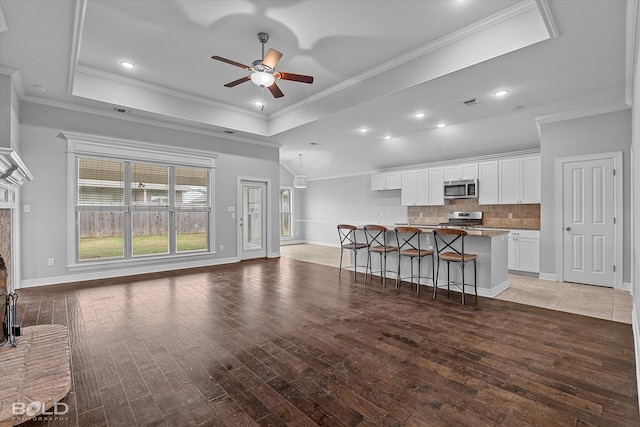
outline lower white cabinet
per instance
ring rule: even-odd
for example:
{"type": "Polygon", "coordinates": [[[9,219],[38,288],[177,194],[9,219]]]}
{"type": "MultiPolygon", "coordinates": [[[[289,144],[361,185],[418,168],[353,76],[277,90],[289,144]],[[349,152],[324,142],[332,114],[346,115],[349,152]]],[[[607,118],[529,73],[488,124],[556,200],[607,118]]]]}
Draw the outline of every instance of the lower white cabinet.
{"type": "Polygon", "coordinates": [[[527,272],[539,273],[539,250],[540,234],[539,230],[511,230],[508,237],[508,269],[527,272]]]}

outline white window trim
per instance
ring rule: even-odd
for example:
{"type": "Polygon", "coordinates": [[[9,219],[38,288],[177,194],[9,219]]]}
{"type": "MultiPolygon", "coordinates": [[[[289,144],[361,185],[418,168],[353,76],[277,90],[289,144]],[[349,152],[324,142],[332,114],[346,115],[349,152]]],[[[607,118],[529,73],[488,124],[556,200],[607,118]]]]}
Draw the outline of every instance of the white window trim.
{"type": "MultiPolygon", "coordinates": [[[[295,234],[295,223],[294,219],[295,215],[294,203],[295,197],[295,191],[293,186],[281,185],[280,190],[284,189],[290,191],[290,209],[291,213],[290,222],[290,236],[279,237],[281,241],[288,241],[296,239],[295,234]]],[[[277,203],[279,203],[278,208],[280,207],[280,198],[277,203]]],[[[280,215],[280,212],[277,213],[280,215]]]]}
{"type": "Polygon", "coordinates": [[[67,186],[68,190],[67,211],[67,251],[68,267],[70,271],[76,271],[102,269],[111,266],[133,267],[145,265],[158,260],[175,260],[188,261],[210,256],[215,253],[215,217],[213,207],[209,219],[209,251],[203,252],[141,257],[137,259],[99,260],[94,262],[88,261],[79,262],[77,258],[76,244],[77,238],[76,234],[75,187],[76,183],[75,160],[77,156],[95,156],[114,159],[120,161],[135,161],[163,163],[178,166],[197,167],[210,169],[209,178],[209,198],[211,205],[215,208],[215,170],[217,154],[203,150],[169,146],[145,142],[70,132],[61,132],[59,136],[67,141],[67,186]]]}

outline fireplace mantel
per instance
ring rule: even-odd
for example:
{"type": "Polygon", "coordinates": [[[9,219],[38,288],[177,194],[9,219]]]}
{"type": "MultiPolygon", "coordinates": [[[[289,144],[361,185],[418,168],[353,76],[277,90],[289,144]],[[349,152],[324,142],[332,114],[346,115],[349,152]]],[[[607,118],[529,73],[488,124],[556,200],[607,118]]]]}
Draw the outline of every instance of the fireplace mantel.
{"type": "Polygon", "coordinates": [[[29,181],[33,180],[33,176],[24,163],[16,151],[8,148],[0,148],[0,181],[15,186],[20,186],[29,181]]]}

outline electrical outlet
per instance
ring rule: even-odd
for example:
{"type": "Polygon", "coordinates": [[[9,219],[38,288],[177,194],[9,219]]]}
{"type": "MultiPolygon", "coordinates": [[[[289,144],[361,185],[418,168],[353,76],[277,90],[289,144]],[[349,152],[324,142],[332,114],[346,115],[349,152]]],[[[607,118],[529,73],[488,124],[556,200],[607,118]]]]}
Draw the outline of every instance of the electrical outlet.
{"type": "Polygon", "coordinates": [[[508,219],[513,219],[513,214],[512,213],[508,213],[508,219]]]}
{"type": "Polygon", "coordinates": [[[31,211],[31,206],[29,204],[25,204],[23,207],[23,211],[26,213],[32,212],[31,211]]]}
{"type": "Polygon", "coordinates": [[[420,219],[421,218],[423,217],[423,213],[421,211],[419,214],[420,219]]]}
{"type": "Polygon", "coordinates": [[[54,266],[55,264],[55,259],[53,258],[49,258],[48,261],[48,266],[54,266]]]}
{"type": "Polygon", "coordinates": [[[220,245],[220,251],[223,251],[224,250],[224,246],[222,245],[220,245]]]}

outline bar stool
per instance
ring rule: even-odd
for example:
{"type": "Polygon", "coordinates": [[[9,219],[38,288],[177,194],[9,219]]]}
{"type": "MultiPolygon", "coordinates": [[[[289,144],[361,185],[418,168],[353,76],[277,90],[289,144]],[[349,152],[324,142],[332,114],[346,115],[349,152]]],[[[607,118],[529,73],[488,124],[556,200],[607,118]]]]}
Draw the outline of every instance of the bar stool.
{"type": "Polygon", "coordinates": [[[354,280],[356,279],[357,267],[357,252],[361,249],[368,248],[367,244],[357,242],[355,232],[358,228],[356,226],[345,224],[338,224],[337,228],[339,236],[341,250],[340,257],[339,278],[341,274],[343,258],[343,253],[345,249],[353,252],[354,280]]]}
{"type": "Polygon", "coordinates": [[[464,240],[468,233],[464,230],[452,229],[434,229],[434,235],[438,259],[438,266],[434,288],[433,298],[436,298],[440,265],[441,261],[447,262],[447,289],[449,294],[450,285],[455,285],[461,290],[462,296],[462,304],[465,305],[465,286],[473,286],[477,302],[477,272],[476,263],[477,255],[473,254],[465,253],[464,246],[464,240]],[[461,282],[450,281],[450,266],[452,262],[461,266],[461,282]],[[474,269],[474,284],[465,284],[465,267],[467,263],[473,261],[474,269]],[[453,246],[454,243],[460,239],[460,250],[453,246]]]}
{"type": "Polygon", "coordinates": [[[400,271],[401,257],[409,257],[411,268],[411,276],[408,276],[412,285],[414,276],[413,271],[413,260],[417,258],[418,262],[417,289],[417,294],[419,294],[421,271],[421,259],[430,255],[432,262],[432,282],[434,282],[434,273],[435,269],[434,258],[434,251],[427,249],[421,249],[421,245],[420,238],[423,233],[422,229],[414,227],[395,227],[395,233],[399,252],[396,285],[397,290],[398,284],[402,279],[400,271]]]}
{"type": "Polygon", "coordinates": [[[367,278],[367,273],[371,274],[371,280],[374,273],[372,265],[371,254],[376,253],[380,255],[381,269],[374,271],[381,273],[383,287],[386,287],[387,255],[391,252],[398,252],[398,247],[387,245],[387,234],[388,230],[386,227],[378,225],[365,225],[364,228],[368,251],[368,258],[367,269],[365,272],[365,285],[367,278]]]}

